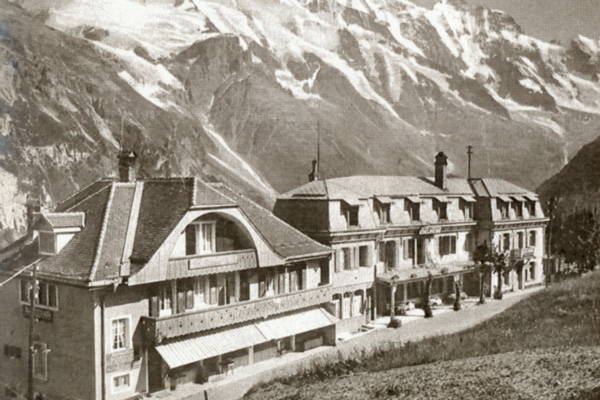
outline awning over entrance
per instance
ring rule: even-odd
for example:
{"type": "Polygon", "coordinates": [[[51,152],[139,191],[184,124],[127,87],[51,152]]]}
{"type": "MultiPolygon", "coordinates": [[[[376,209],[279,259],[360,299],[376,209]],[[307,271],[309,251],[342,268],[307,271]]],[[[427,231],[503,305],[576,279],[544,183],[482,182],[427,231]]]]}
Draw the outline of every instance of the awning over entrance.
{"type": "Polygon", "coordinates": [[[255,345],[330,326],[339,320],[321,307],[266,320],[193,338],[157,346],[156,349],[170,369],[176,368],[220,355],[248,348],[255,345]]]}
{"type": "Polygon", "coordinates": [[[202,336],[158,346],[156,346],[156,349],[163,359],[171,369],[227,353],[243,349],[251,346],[269,341],[254,324],[250,324],[244,326],[202,336]]]}
{"type": "Polygon", "coordinates": [[[324,310],[319,308],[292,314],[259,322],[256,325],[262,334],[270,340],[280,339],[286,337],[326,327],[336,323],[339,320],[324,310]]]}
{"type": "Polygon", "coordinates": [[[468,195],[461,195],[460,198],[465,201],[468,202],[476,202],[476,200],[474,196],[468,195]]]}

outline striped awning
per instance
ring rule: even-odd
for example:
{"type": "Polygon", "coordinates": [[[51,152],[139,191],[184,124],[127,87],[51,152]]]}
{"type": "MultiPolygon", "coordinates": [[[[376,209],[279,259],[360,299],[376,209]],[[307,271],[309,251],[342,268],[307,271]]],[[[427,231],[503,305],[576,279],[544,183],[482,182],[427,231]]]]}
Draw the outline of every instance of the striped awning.
{"type": "Polygon", "coordinates": [[[267,320],[258,322],[256,325],[261,333],[270,340],[274,340],[330,326],[336,323],[338,319],[330,314],[322,308],[318,308],[267,320]]]}
{"type": "Polygon", "coordinates": [[[505,202],[511,202],[512,200],[509,196],[505,195],[498,195],[497,197],[501,200],[505,202]]]}
{"type": "Polygon", "coordinates": [[[414,196],[415,195],[411,196],[406,196],[406,199],[411,202],[414,203],[420,203],[420,201],[421,201],[419,196],[414,196]]]}
{"type": "Polygon", "coordinates": [[[392,199],[390,197],[386,196],[375,196],[375,199],[382,204],[390,204],[392,203],[392,199]]]}
{"type": "Polygon", "coordinates": [[[163,359],[171,369],[220,355],[247,348],[251,346],[269,341],[254,324],[249,324],[237,328],[229,329],[219,332],[179,341],[163,345],[156,346],[156,349],[163,359]]]}
{"type": "Polygon", "coordinates": [[[476,200],[474,196],[468,195],[461,195],[460,198],[465,201],[468,202],[476,202],[476,200]]]}

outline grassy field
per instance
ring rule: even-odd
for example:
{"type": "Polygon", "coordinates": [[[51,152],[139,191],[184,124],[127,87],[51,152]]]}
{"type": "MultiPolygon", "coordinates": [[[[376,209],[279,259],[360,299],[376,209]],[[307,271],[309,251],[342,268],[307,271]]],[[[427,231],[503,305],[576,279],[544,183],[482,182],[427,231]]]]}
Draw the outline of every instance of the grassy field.
{"type": "Polygon", "coordinates": [[[250,399],[297,399],[414,398],[444,399],[455,398],[506,398],[529,399],[543,398],[600,399],[600,273],[596,272],[583,277],[563,282],[533,295],[493,318],[465,331],[407,344],[399,348],[377,352],[372,356],[325,364],[316,364],[302,374],[254,388],[246,397],[250,399]]]}

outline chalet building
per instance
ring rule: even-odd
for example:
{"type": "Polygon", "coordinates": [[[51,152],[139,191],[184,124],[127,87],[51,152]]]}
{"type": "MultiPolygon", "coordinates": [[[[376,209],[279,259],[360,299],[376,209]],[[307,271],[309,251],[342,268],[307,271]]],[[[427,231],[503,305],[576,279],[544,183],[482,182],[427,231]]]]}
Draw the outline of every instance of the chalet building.
{"type": "Polygon", "coordinates": [[[0,271],[4,279],[24,271],[0,289],[0,347],[0,381],[9,392],[26,393],[28,370],[28,330],[33,300],[35,321],[33,366],[35,390],[51,399],[126,399],[140,393],[154,392],[188,382],[200,383],[218,379],[241,366],[256,363],[293,351],[302,351],[318,346],[335,344],[337,318],[325,310],[332,298],[332,272],[329,267],[330,248],[311,239],[277,218],[272,213],[223,185],[192,178],[135,179],[135,153],[122,152],[120,156],[120,179],[102,179],[73,195],[51,212],[45,212],[33,203],[29,208],[30,230],[26,236],[0,253],[0,271]],[[34,266],[37,274],[37,292],[33,294],[32,273],[34,266]]]}
{"type": "MultiPolygon", "coordinates": [[[[410,300],[417,302],[422,298],[425,281],[433,274],[432,293],[444,296],[453,290],[455,280],[459,280],[467,294],[477,295],[479,291],[479,274],[473,271],[473,252],[478,245],[485,243],[511,255],[511,262],[523,265],[517,277],[514,272],[505,277],[505,290],[516,290],[543,282],[542,263],[545,225],[548,220],[544,217],[536,194],[499,179],[472,179],[447,177],[447,156],[440,152],[435,159],[435,176],[431,178],[403,176],[356,176],[328,179],[318,179],[318,164],[314,164],[308,183],[279,196],[274,207],[275,214],[312,238],[332,248],[334,255],[331,261],[333,294],[330,310],[338,319],[338,332],[355,330],[379,315],[389,315],[391,308],[410,300]]],[[[495,276],[486,276],[487,286],[492,291],[496,284],[495,276]]]]}

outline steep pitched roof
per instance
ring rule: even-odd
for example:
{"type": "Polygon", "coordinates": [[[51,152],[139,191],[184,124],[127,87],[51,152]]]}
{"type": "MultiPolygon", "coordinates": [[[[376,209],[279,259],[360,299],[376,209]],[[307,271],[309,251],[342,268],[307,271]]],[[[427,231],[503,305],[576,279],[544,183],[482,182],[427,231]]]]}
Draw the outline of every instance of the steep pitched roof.
{"type": "Polygon", "coordinates": [[[289,225],[264,208],[244,196],[221,184],[212,184],[213,187],[228,197],[232,198],[276,253],[285,258],[291,258],[314,254],[323,254],[331,252],[330,248],[320,244],[289,225]]]}
{"type": "Polygon", "coordinates": [[[13,268],[38,260],[39,272],[65,279],[83,282],[107,281],[121,276],[121,268],[129,259],[137,264],[144,264],[153,256],[186,213],[193,207],[215,206],[224,207],[239,207],[276,253],[285,258],[329,253],[329,248],[319,244],[277,218],[269,211],[221,184],[210,184],[194,178],[169,178],[123,183],[112,180],[90,185],[61,204],[58,209],[62,212],[48,213],[53,224],[60,225],[78,223],[85,217],[85,227],[72,238],[56,256],[40,257],[37,253],[37,242],[27,244],[23,239],[1,251],[7,257],[0,257],[0,271],[13,268]]]}

